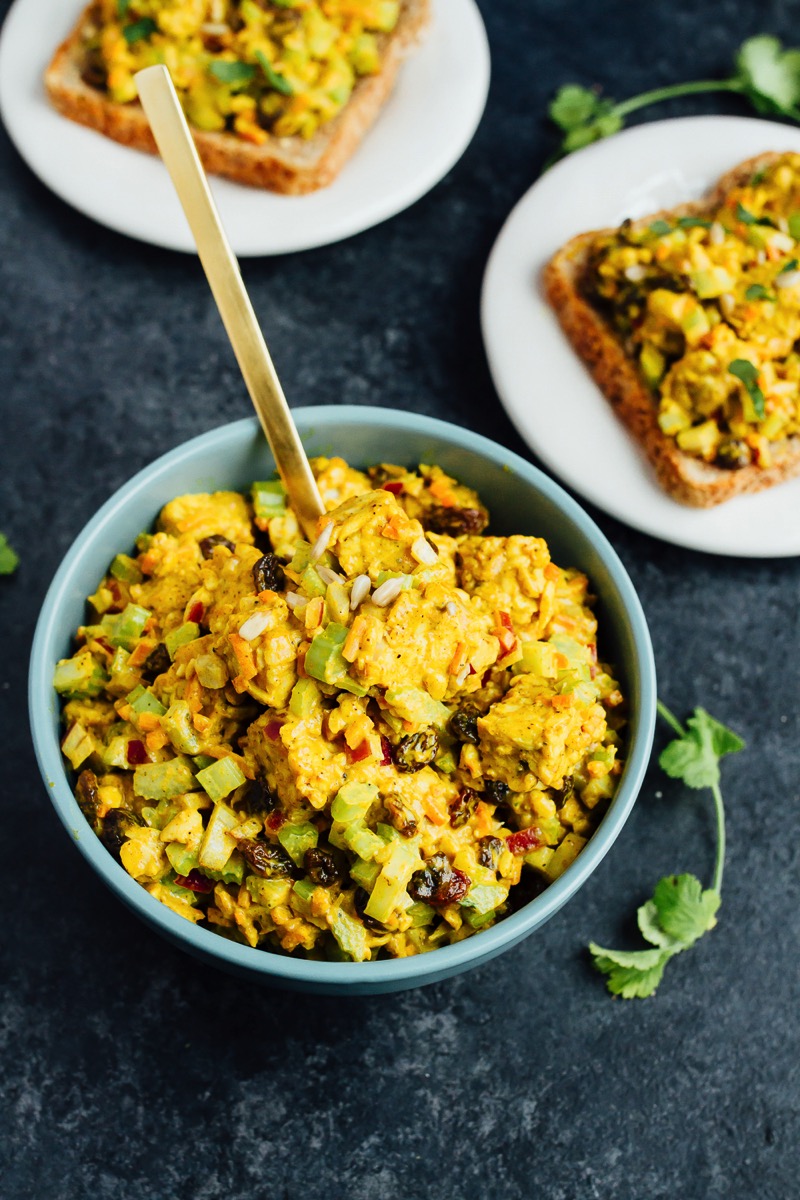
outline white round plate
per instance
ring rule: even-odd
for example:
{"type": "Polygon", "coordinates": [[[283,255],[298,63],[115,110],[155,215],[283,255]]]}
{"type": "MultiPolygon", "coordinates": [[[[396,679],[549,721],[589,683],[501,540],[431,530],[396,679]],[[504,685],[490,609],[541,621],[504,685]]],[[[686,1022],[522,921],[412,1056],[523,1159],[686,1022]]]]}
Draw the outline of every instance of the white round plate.
{"type": "MultiPolygon", "coordinates": [[[[273,255],[329,244],[368,228],[405,209],[433,187],[457,161],[472,138],[483,112],[488,91],[490,60],[485,28],[474,0],[435,0],[433,21],[424,41],[401,68],[395,89],[359,149],[332,185],[308,196],[288,197],[214,178],[211,187],[235,253],[240,256],[273,255]]],[[[59,115],[48,102],[42,80],[48,61],[77,20],[84,0],[16,0],[6,19],[0,43],[0,111],[12,141],[27,164],[49,188],[77,210],[116,231],[165,248],[194,253],[190,231],[164,167],[158,159],[120,145],[59,115]]]]}
{"type": "Polygon", "coordinates": [[[579,233],[616,225],[627,217],[638,218],[701,196],[728,168],[767,150],[800,152],[800,130],[765,120],[713,116],[668,120],[633,128],[567,157],[539,179],[512,211],[497,240],[487,265],[482,294],[482,328],[491,372],[502,403],[523,438],[550,470],[586,499],[626,524],[674,544],[712,553],[753,557],[783,557],[800,555],[800,479],[705,510],[689,508],[672,500],[661,490],[641,450],[618,420],[566,339],[541,290],[541,271],[556,249],[579,233]]]}

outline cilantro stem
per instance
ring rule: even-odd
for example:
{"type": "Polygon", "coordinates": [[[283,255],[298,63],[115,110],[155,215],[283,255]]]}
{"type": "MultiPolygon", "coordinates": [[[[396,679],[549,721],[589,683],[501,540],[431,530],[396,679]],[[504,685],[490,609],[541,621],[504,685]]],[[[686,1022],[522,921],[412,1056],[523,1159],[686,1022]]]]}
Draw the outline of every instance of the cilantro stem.
{"type": "Polygon", "coordinates": [[[686,737],[686,732],[677,719],[661,700],[657,698],[657,710],[662,717],[673,729],[677,733],[679,737],[686,737]]]}
{"type": "MultiPolygon", "coordinates": [[[[712,887],[716,892],[721,893],[726,847],[726,829],[724,807],[722,795],[718,784],[712,784],[710,788],[714,801],[717,830],[717,842],[714,873],[712,887]]],[[[657,709],[659,714],[671,727],[679,737],[686,737],[686,731],[674,715],[661,700],[657,698],[657,709]]]]}
{"type": "Polygon", "coordinates": [[[714,800],[717,829],[717,845],[714,874],[712,883],[712,887],[719,895],[721,893],[726,847],[726,833],[725,816],[722,795],[718,784],[713,784],[711,789],[714,800]]]}
{"type": "Polygon", "coordinates": [[[615,115],[622,117],[641,108],[666,100],[693,94],[724,91],[739,93],[745,91],[744,81],[732,78],[727,80],[707,80],[671,85],[647,91],[614,106],[613,111],[615,115]]]}

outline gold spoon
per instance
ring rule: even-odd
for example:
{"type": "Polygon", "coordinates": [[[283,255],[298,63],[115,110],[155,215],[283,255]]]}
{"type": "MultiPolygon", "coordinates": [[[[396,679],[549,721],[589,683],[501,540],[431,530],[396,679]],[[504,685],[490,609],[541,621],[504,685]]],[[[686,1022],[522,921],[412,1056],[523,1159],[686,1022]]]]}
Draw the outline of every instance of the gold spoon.
{"type": "Polygon", "coordinates": [[[158,64],[144,69],[134,76],[140,99],[161,155],[189,223],[206,276],[246,384],[287,493],[304,533],[312,542],[317,538],[316,521],[325,510],[283,391],[241,277],[239,267],[226,236],[202,166],[167,68],[158,64]]]}

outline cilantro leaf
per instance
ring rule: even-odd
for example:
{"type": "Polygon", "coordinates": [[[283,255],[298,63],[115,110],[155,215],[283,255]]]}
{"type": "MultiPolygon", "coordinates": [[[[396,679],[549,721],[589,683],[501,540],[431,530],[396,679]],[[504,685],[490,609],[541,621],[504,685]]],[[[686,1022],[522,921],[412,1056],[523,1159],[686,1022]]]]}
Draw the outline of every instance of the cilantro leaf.
{"type": "Polygon", "coordinates": [[[667,937],[680,944],[680,949],[687,949],[703,935],[716,925],[716,914],[721,902],[720,894],[712,889],[703,890],[700,882],[694,875],[684,874],[679,876],[673,875],[661,879],[655,889],[652,902],[657,913],[659,927],[667,937]]]}
{"type": "Polygon", "coordinates": [[[745,299],[749,301],[760,300],[774,300],[775,297],[764,285],[756,283],[749,286],[745,292],[745,299]]]}
{"type": "Polygon", "coordinates": [[[615,951],[590,943],[589,948],[595,968],[606,976],[606,986],[611,993],[625,999],[646,998],[654,993],[662,979],[665,966],[671,956],[671,951],[657,948],[637,951],[615,951]]]}
{"type": "Polygon", "coordinates": [[[231,85],[242,85],[248,83],[253,79],[256,69],[253,65],[239,61],[217,60],[210,63],[208,70],[218,81],[231,85]]]}
{"type": "Polygon", "coordinates": [[[742,749],[745,745],[741,738],[712,717],[703,708],[697,708],[687,722],[687,730],[684,735],[673,740],[662,752],[658,761],[663,770],[672,778],[680,778],[690,788],[714,787],[719,783],[719,758],[742,749]]]}
{"type": "Polygon", "coordinates": [[[785,262],[778,273],[780,275],[798,268],[798,261],[795,257],[785,262]]]}
{"type": "Polygon", "coordinates": [[[698,228],[711,229],[712,221],[705,218],[687,216],[679,218],[677,223],[680,228],[698,228]]]}
{"type": "Polygon", "coordinates": [[[765,114],[795,115],[794,111],[800,103],[800,50],[783,51],[781,43],[777,38],[765,34],[751,38],[744,42],[738,51],[735,62],[738,76],[749,99],[758,112],[765,114]]]}
{"type": "Polygon", "coordinates": [[[255,54],[261,67],[267,82],[270,87],[281,94],[288,96],[294,96],[294,88],[285,77],[274,69],[269,61],[261,50],[256,50],[255,54]]]}
{"type": "Polygon", "coordinates": [[[659,237],[664,236],[672,231],[672,228],[668,221],[661,219],[657,219],[656,221],[652,222],[648,228],[648,231],[654,235],[659,237]]]}
{"type": "Polygon", "coordinates": [[[5,535],[0,532],[0,575],[8,575],[14,572],[19,562],[19,557],[9,544],[5,535]]]}
{"type": "Polygon", "coordinates": [[[567,84],[560,88],[548,108],[548,115],[558,127],[567,132],[586,124],[594,118],[597,109],[598,97],[595,92],[575,84],[567,84]]]}
{"type": "Polygon", "coordinates": [[[650,899],[640,906],[637,912],[637,925],[643,937],[649,942],[659,948],[676,952],[681,949],[681,942],[668,934],[662,927],[658,908],[654,899],[650,899]]]}
{"type": "Polygon", "coordinates": [[[133,45],[138,41],[149,37],[157,31],[158,27],[156,23],[153,19],[147,17],[138,21],[123,28],[123,35],[128,45],[133,45]]]}
{"type": "Polygon", "coordinates": [[[735,359],[729,365],[728,372],[738,378],[743,384],[751,400],[756,414],[759,419],[763,420],[766,414],[764,394],[757,382],[759,373],[753,363],[745,359],[735,359]]]}

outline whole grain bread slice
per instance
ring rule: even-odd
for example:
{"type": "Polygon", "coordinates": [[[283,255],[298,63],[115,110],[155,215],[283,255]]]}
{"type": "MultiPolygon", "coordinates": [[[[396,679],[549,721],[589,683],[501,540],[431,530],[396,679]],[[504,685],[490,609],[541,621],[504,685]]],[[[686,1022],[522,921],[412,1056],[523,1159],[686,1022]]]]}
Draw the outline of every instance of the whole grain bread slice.
{"type": "MultiPolygon", "coordinates": [[[[578,235],[558,250],[545,269],[543,281],[546,297],[556,312],[564,332],[615,411],[645,452],[661,485],[675,500],[696,507],[711,507],[742,494],[758,492],[800,474],[800,436],[793,436],[771,444],[772,466],[764,467],[753,464],[737,470],[726,470],[707,463],[680,450],[675,440],[662,432],[658,424],[658,411],[652,392],[634,360],[627,355],[617,333],[601,313],[584,297],[581,283],[595,239],[615,232],[611,228],[578,235]]],[[[740,164],[723,176],[706,199],[649,215],[637,224],[647,225],[660,218],[673,219],[712,212],[730,190],[745,183],[756,172],[779,156],[768,152],[740,164]]]]}
{"type": "MultiPolygon", "coordinates": [[[[259,146],[246,142],[231,133],[192,130],[198,152],[206,170],[237,182],[288,194],[303,194],[330,185],[373,124],[393,88],[401,63],[420,41],[430,21],[430,0],[402,0],[400,15],[394,31],[379,38],[382,66],[378,74],[360,78],[343,110],[307,140],[299,136],[274,138],[259,146]]],[[[59,47],[45,72],[45,87],[52,103],[62,114],[125,145],[155,154],[157,149],[146,117],[139,103],[121,104],[111,101],[102,91],[84,81],[83,30],[93,19],[94,4],[89,4],[66,40],[59,47]]]]}

